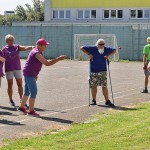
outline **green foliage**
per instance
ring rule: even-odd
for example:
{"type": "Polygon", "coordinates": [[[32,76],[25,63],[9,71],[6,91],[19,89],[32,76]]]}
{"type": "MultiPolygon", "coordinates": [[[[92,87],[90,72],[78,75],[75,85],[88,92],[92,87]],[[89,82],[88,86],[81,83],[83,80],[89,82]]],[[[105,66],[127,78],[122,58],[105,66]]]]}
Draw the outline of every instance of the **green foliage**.
{"type": "Polygon", "coordinates": [[[15,10],[15,14],[11,15],[0,15],[0,25],[10,25],[13,23],[11,22],[21,21],[19,22],[24,21],[29,21],[27,22],[36,21],[44,21],[44,2],[40,0],[33,0],[33,6],[32,6],[28,4],[27,3],[25,9],[22,5],[18,5],[15,10]]]}

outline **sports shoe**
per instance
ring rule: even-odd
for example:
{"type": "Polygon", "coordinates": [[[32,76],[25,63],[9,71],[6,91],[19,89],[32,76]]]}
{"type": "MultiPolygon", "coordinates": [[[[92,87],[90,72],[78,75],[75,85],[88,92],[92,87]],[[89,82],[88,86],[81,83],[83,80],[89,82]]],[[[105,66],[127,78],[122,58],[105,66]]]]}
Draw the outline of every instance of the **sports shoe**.
{"type": "Polygon", "coordinates": [[[15,104],[13,100],[10,100],[9,103],[10,105],[15,107],[15,104]]]}
{"type": "Polygon", "coordinates": [[[35,117],[41,116],[39,114],[34,111],[36,110],[31,110],[33,111],[29,111],[28,114],[29,115],[31,115],[35,117]]]}
{"type": "Polygon", "coordinates": [[[148,93],[148,90],[144,89],[143,90],[141,93],[148,93]]]}
{"type": "Polygon", "coordinates": [[[96,101],[97,100],[93,99],[91,105],[96,105],[96,101]]]}
{"type": "Polygon", "coordinates": [[[17,109],[25,114],[27,114],[27,111],[25,107],[20,107],[17,109]]]}
{"type": "Polygon", "coordinates": [[[115,107],[114,104],[112,104],[110,100],[107,100],[105,103],[105,105],[112,107],[115,107]]]}

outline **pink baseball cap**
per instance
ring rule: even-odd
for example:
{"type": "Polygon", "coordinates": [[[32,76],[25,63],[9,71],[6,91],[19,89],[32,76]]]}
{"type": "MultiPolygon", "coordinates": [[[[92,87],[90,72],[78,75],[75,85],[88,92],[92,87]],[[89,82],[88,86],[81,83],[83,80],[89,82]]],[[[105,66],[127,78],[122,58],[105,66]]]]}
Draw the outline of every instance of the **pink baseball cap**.
{"type": "Polygon", "coordinates": [[[37,40],[36,45],[49,45],[49,44],[45,39],[41,38],[42,39],[37,40]]]}

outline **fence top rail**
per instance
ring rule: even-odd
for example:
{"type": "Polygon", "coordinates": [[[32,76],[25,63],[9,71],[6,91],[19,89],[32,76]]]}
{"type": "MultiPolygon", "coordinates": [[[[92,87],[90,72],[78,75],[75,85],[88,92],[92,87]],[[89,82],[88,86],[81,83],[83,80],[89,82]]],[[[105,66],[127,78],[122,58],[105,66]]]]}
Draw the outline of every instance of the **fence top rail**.
{"type": "Polygon", "coordinates": [[[148,23],[114,23],[110,22],[104,23],[91,23],[89,22],[85,23],[69,22],[14,22],[13,21],[12,26],[144,26],[142,25],[146,26],[150,26],[150,24],[148,23]]]}

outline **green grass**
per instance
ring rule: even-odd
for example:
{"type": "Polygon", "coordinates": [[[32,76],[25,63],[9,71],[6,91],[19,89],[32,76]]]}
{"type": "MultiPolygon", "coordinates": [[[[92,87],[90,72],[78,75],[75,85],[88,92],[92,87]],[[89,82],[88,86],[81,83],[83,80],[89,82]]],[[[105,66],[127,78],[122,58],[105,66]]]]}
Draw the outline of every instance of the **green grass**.
{"type": "Polygon", "coordinates": [[[150,103],[142,103],[132,108],[107,111],[107,112],[95,115],[93,118],[95,120],[88,123],[80,124],[74,124],[70,129],[54,134],[50,134],[50,133],[36,137],[25,139],[19,139],[12,141],[8,141],[4,144],[8,144],[4,147],[0,148],[0,150],[149,150],[150,148],[150,103]]]}

